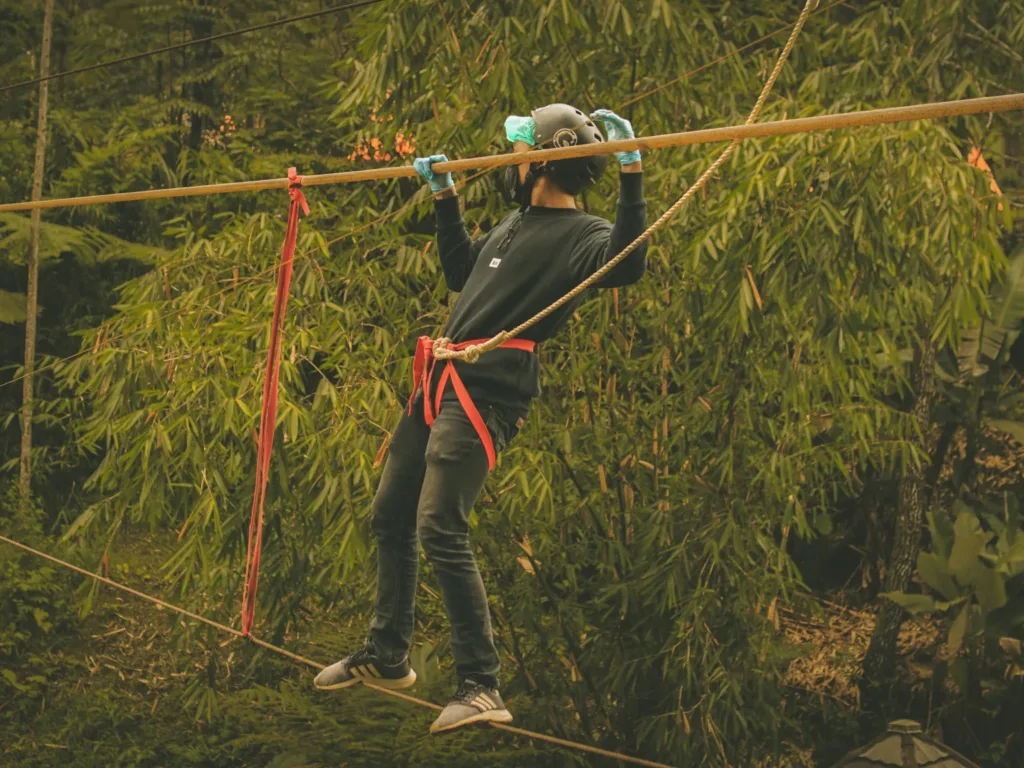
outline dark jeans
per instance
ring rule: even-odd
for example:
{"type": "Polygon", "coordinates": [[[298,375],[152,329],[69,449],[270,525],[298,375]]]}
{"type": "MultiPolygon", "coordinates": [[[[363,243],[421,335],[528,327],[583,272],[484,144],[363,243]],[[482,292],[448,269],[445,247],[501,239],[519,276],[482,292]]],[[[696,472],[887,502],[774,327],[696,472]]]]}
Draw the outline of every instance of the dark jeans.
{"type": "MultiPolygon", "coordinates": [[[[445,402],[431,429],[424,423],[421,400],[417,398],[412,417],[405,410],[393,434],[386,463],[372,506],[372,525],[378,544],[378,581],[375,614],[369,636],[382,661],[396,663],[406,657],[411,645],[414,622],[419,540],[439,580],[450,625],[458,679],[470,678],[496,689],[500,663],[494,644],[485,589],[469,541],[469,515],[488,474],[487,459],[479,437],[458,402],[445,402]]],[[[518,431],[516,416],[500,407],[477,404],[489,428],[496,452],[500,452],[518,431]]]]}

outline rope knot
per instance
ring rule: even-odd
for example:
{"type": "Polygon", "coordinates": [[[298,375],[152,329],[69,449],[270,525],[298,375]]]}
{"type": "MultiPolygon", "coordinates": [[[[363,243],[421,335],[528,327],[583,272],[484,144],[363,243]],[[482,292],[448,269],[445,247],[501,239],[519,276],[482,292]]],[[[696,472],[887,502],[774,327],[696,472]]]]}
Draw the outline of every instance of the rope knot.
{"type": "Polygon", "coordinates": [[[302,191],[302,176],[297,174],[297,167],[289,167],[288,172],[289,187],[288,188],[290,199],[300,205],[304,213],[308,216],[310,212],[307,202],[302,191]]]}
{"type": "Polygon", "coordinates": [[[443,337],[432,342],[430,348],[431,353],[434,359],[439,360],[449,359],[455,354],[448,348],[451,342],[451,338],[443,337]]]}

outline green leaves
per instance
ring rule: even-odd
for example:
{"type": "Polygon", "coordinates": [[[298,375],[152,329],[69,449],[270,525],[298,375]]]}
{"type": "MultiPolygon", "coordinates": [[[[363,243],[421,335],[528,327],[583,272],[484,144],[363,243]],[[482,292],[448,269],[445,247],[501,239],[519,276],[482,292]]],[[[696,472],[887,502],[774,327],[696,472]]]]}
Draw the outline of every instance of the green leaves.
{"type": "Polygon", "coordinates": [[[1004,419],[990,419],[987,423],[993,427],[1012,436],[1019,444],[1024,445],[1024,422],[1004,419]]]}
{"type": "Polygon", "coordinates": [[[968,630],[968,625],[970,614],[970,603],[962,605],[950,628],[947,640],[947,647],[951,653],[957,652],[962,646],[968,630]]]}
{"type": "MultiPolygon", "coordinates": [[[[80,229],[43,221],[41,225],[39,253],[40,260],[54,258],[66,253],[71,254],[85,263],[93,263],[116,259],[132,259],[146,263],[151,263],[169,254],[161,248],[128,242],[90,227],[80,229]]],[[[0,213],[0,249],[6,259],[18,264],[25,263],[31,238],[31,217],[7,213],[0,213]]]]}
{"type": "Polygon", "coordinates": [[[967,511],[961,511],[957,517],[954,527],[954,542],[948,563],[949,571],[963,584],[970,584],[980,565],[979,556],[984,550],[991,535],[982,531],[978,517],[967,511]]]}
{"type": "MultiPolygon", "coordinates": [[[[961,135],[994,137],[1019,118],[1005,114],[989,125],[968,119],[745,142],[714,185],[657,238],[643,282],[581,305],[572,325],[544,347],[544,394],[492,477],[472,519],[503,658],[531,698],[529,716],[676,764],[743,763],[777,738],[785,716],[778,681],[790,658],[764,617],[764,606],[800,583],[786,537],[844,531],[840,501],[860,495],[866,481],[922,462],[921,435],[901,407],[920,330],[956,350],[963,328],[978,327],[976,361],[985,366],[1005,306],[987,295],[1005,260],[999,240],[1005,221],[962,157],[961,135]],[[532,573],[520,560],[529,541],[532,573]]],[[[386,149],[413,135],[418,155],[441,150],[453,158],[504,151],[502,119],[555,100],[612,109],[794,20],[793,4],[629,1],[447,4],[419,0],[367,8],[336,23],[282,28],[273,46],[223,42],[219,62],[168,60],[166,78],[116,76],[101,90],[112,100],[123,87],[125,108],[72,102],[53,119],[63,171],[50,192],[68,194],[280,175],[292,163],[307,173],[397,162],[347,159],[373,137],[386,149]],[[192,126],[218,119],[222,101],[240,128],[191,148],[192,126]]],[[[203,595],[205,615],[234,617],[246,534],[266,338],[286,197],[269,193],[78,210],[55,226],[46,248],[97,261],[131,253],[129,241],[166,244],[152,271],[122,285],[116,311],[82,332],[82,356],[55,366],[69,433],[63,455],[90,460],[86,508],[72,510],[66,538],[107,540],[129,524],[160,529],[180,538],[164,569],[185,600],[203,595]],[[122,238],[107,250],[90,227],[122,238]]],[[[260,604],[267,631],[307,635],[310,610],[344,602],[353,621],[371,604],[373,540],[368,518],[381,467],[373,466],[407,395],[412,340],[441,328],[450,299],[439,284],[430,197],[412,181],[308,189],[314,215],[303,222],[285,336],[280,415],[269,490],[260,604]]],[[[773,119],[978,94],[993,75],[978,45],[966,43],[957,17],[985,10],[977,0],[959,6],[929,1],[836,9],[814,16],[764,116],[773,119]]],[[[912,612],[947,612],[956,649],[1017,606],[1005,582],[1022,568],[1021,541],[983,516],[952,522],[936,507],[932,549],[917,560],[927,594],[889,596],[912,612]]],[[[766,43],[667,86],[626,108],[638,133],[649,135],[737,122],[747,111],[775,51],[766,43]]],[[[708,147],[645,153],[645,187],[651,221],[707,166],[708,147]]],[[[506,211],[487,175],[459,191],[471,231],[489,229],[506,211]]],[[[614,218],[618,178],[611,171],[586,197],[587,212],[614,218]]],[[[423,598],[431,641],[444,648],[440,606],[423,598]]],[[[1019,41],[1013,8],[992,29],[1012,49],[1019,41]]],[[[143,20],[154,35],[181,21],[161,6],[143,20]]],[[[189,692],[193,710],[209,717],[213,694],[198,681],[189,692]]],[[[424,678],[447,656],[422,647],[413,660],[424,678]]],[[[1019,420],[1008,404],[991,414],[1005,430],[1019,420]]],[[[99,27],[125,35],[112,19],[99,27]]],[[[5,235],[25,231],[22,218],[5,235]]]]}
{"type": "Polygon", "coordinates": [[[14,324],[24,322],[27,316],[26,305],[27,300],[25,294],[11,292],[4,290],[0,290],[0,323],[9,324],[14,324]]]}
{"type": "Polygon", "coordinates": [[[900,592],[880,593],[881,597],[891,600],[913,614],[917,614],[930,613],[936,609],[936,603],[931,597],[924,595],[905,594],[900,592]]]}
{"type": "Polygon", "coordinates": [[[1007,603],[1006,582],[1005,575],[992,568],[982,567],[972,574],[970,584],[974,588],[974,592],[983,616],[1003,607],[1007,603]]]}
{"type": "Polygon", "coordinates": [[[990,366],[1003,363],[1024,322],[1024,246],[1010,260],[1005,276],[992,298],[991,316],[983,319],[981,323],[964,331],[959,353],[962,370],[974,376],[978,376],[986,372],[990,366]]]}
{"type": "MultiPolygon", "coordinates": [[[[1016,516],[1010,514],[1010,501],[1007,496],[1005,514],[1002,520],[986,514],[985,518],[995,530],[985,530],[977,513],[962,502],[957,503],[958,514],[952,529],[952,541],[948,540],[944,529],[937,526],[932,516],[930,527],[936,551],[919,553],[916,573],[925,585],[942,596],[945,601],[938,601],[926,594],[887,593],[883,595],[916,616],[959,607],[949,629],[947,644],[950,651],[955,653],[974,634],[987,631],[986,621],[1008,606],[1007,582],[1009,577],[1024,570],[1024,547],[1016,547],[1024,532],[1016,516]]],[[[1018,594],[1015,605],[1010,606],[1013,616],[1024,616],[1024,606],[1018,594]]],[[[1000,624],[991,631],[997,634],[1001,633],[1000,624]]]]}
{"type": "Polygon", "coordinates": [[[935,554],[927,552],[922,552],[918,554],[917,564],[918,574],[924,583],[933,590],[939,593],[947,600],[952,600],[959,596],[959,590],[949,569],[946,559],[935,554]]]}

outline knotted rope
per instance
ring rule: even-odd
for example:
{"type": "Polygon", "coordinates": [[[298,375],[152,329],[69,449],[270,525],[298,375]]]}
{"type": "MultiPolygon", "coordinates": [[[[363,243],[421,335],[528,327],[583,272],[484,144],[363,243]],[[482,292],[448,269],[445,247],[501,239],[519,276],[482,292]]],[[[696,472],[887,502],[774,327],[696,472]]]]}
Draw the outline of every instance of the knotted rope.
{"type": "MultiPolygon", "coordinates": [[[[599,281],[635,250],[642,243],[665,224],[701,190],[731,156],[742,139],[737,138],[732,140],[712,164],[685,193],[644,232],[593,274],[559,299],[510,331],[503,331],[482,344],[472,345],[462,350],[449,349],[450,340],[443,338],[434,342],[433,351],[436,360],[457,360],[474,364],[483,353],[493,350],[509,339],[515,338],[562,306],[576,298],[599,281]]],[[[745,123],[749,126],[756,121],[809,15],[818,6],[818,0],[807,0],[790,36],[745,123]]]]}

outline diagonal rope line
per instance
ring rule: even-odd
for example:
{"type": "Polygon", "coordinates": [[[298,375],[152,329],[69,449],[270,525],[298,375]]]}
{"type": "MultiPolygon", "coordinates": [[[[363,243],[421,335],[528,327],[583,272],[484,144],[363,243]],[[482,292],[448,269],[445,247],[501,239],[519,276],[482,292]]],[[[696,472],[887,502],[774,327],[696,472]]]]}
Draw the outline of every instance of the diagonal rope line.
{"type": "Polygon", "coordinates": [[[0,535],[0,540],[25,551],[75,571],[83,575],[154,603],[160,606],[179,613],[223,631],[242,637],[242,633],[237,630],[154,597],[89,571],[2,535],[0,535]]]}
{"type": "MultiPolygon", "coordinates": [[[[482,353],[495,349],[508,340],[518,336],[562,306],[571,301],[599,281],[655,232],[666,223],[700,191],[731,156],[742,140],[737,137],[726,147],[712,164],[687,191],[644,232],[593,274],[559,299],[510,331],[503,331],[486,342],[459,350],[448,349],[451,340],[443,338],[434,343],[434,358],[440,360],[457,359],[472,363],[477,361],[482,353]]],[[[792,32],[745,123],[748,127],[756,121],[811,11],[817,6],[818,0],[806,0],[806,4],[793,28],[792,32]]]]}
{"type": "MultiPolygon", "coordinates": [[[[251,635],[246,636],[240,631],[170,603],[89,571],[0,534],[0,541],[100,582],[224,632],[249,641],[262,648],[317,670],[322,669],[324,665],[305,657],[261,640],[251,635]]],[[[598,755],[650,768],[674,768],[669,765],[589,745],[499,723],[487,723],[492,727],[506,732],[566,748],[598,755]]],[[[378,686],[365,680],[363,685],[385,694],[437,711],[444,709],[440,705],[403,693],[378,686]]]]}
{"type": "Polygon", "coordinates": [[[192,46],[310,19],[342,11],[378,4],[385,0],[363,0],[359,2],[355,2],[301,15],[279,19],[261,24],[167,46],[62,72],[1,87],[0,93],[54,79],[83,73],[149,57],[192,46]]]}
{"type": "MultiPolygon", "coordinates": [[[[685,80],[701,72],[727,60],[764,42],[794,27],[797,22],[779,28],[743,46],[703,64],[688,72],[649,90],[641,93],[621,103],[616,109],[622,109],[650,96],[685,80]]],[[[830,4],[819,8],[811,12],[807,18],[824,13],[839,5],[846,3],[849,0],[836,0],[830,4]]]]}

